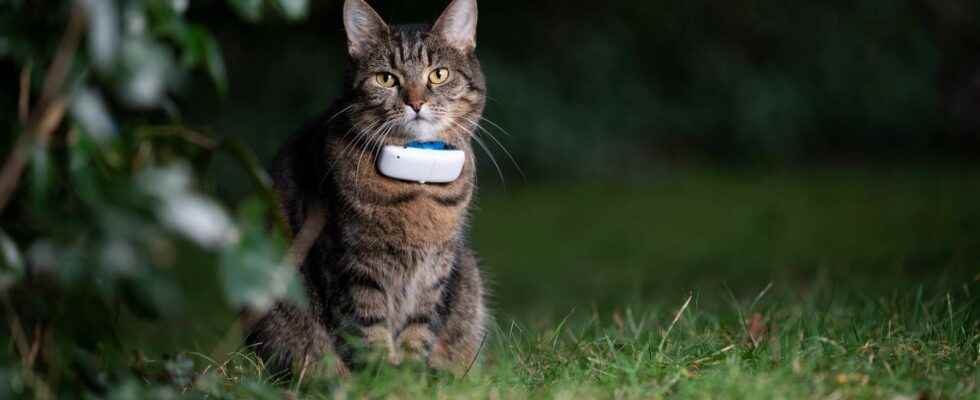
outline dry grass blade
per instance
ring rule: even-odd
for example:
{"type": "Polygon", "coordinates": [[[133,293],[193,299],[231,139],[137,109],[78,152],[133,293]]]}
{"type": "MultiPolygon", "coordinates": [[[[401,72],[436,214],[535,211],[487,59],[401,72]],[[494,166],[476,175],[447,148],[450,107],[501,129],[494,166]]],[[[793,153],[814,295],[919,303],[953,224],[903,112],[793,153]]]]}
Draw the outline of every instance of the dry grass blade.
{"type": "Polygon", "coordinates": [[[686,309],[689,305],[693,298],[693,293],[691,293],[685,302],[675,315],[672,321],[661,340],[658,346],[658,353],[662,354],[664,347],[669,336],[671,332],[676,324],[680,319],[686,309]]]}
{"type": "Polygon", "coordinates": [[[485,332],[481,340],[480,345],[472,360],[470,362],[461,378],[465,378],[469,373],[481,354],[485,346],[487,335],[485,332]]]}

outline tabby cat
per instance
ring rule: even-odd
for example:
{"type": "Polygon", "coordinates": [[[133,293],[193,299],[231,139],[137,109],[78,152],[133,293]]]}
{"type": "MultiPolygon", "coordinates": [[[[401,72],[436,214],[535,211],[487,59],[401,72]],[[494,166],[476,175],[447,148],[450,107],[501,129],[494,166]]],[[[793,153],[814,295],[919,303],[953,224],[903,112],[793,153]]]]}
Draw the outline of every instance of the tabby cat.
{"type": "Polygon", "coordinates": [[[476,0],[453,0],[434,25],[388,26],[364,0],[346,0],[342,11],[350,58],[345,95],[326,113],[285,144],[271,170],[285,213],[298,236],[308,221],[325,221],[321,229],[314,229],[312,246],[299,266],[309,301],[303,308],[283,301],[251,325],[247,341],[272,369],[285,372],[336,355],[341,373],[358,364],[361,344],[380,349],[394,365],[409,357],[427,362],[431,367],[461,372],[471,365],[483,340],[487,318],[481,274],[476,259],[466,242],[467,215],[476,184],[475,165],[471,139],[485,103],[485,80],[474,52],[477,15],[476,0]],[[426,184],[396,180],[378,174],[375,163],[382,145],[403,145],[413,140],[440,141],[466,152],[467,162],[459,179],[447,184],[426,184]]]}

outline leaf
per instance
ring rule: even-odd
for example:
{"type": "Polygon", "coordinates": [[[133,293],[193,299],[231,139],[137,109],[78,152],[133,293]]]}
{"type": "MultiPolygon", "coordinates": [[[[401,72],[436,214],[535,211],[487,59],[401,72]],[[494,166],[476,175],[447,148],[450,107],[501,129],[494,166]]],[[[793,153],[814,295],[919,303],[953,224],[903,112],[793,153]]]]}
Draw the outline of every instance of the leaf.
{"type": "Polygon", "coordinates": [[[158,211],[163,222],[171,228],[200,245],[209,248],[218,248],[235,241],[238,235],[234,226],[222,207],[216,202],[204,196],[193,194],[185,194],[167,197],[158,211]]]}
{"type": "Polygon", "coordinates": [[[115,123],[103,98],[97,90],[91,87],[85,87],[74,94],[71,105],[71,113],[72,117],[81,127],[84,133],[95,139],[96,141],[103,142],[117,135],[117,129],[115,123]]]}
{"type": "Polygon", "coordinates": [[[171,7],[175,13],[179,14],[183,14],[187,9],[189,5],[190,0],[169,0],[168,2],[171,7]]]}
{"type": "Polygon", "coordinates": [[[135,38],[131,37],[124,41],[122,48],[121,59],[122,63],[117,93],[127,105],[138,108],[153,108],[162,102],[173,77],[175,65],[172,55],[168,48],[157,42],[144,37],[135,38]]]}
{"type": "Polygon", "coordinates": [[[277,0],[275,3],[281,14],[286,18],[294,21],[305,18],[308,13],[308,0],[277,0]]]}
{"type": "Polygon", "coordinates": [[[231,219],[221,205],[209,197],[193,192],[191,186],[192,178],[190,168],[183,163],[163,168],[151,168],[141,173],[137,181],[142,191],[160,201],[156,208],[156,213],[164,225],[188,239],[205,248],[216,249],[237,243],[239,234],[231,219]]]}
{"type": "Polygon", "coordinates": [[[18,282],[24,275],[24,266],[23,257],[15,242],[0,228],[0,292],[5,291],[18,282]]]}
{"type": "Polygon", "coordinates": [[[29,186],[32,203],[39,209],[46,207],[47,203],[46,199],[53,185],[54,175],[50,156],[44,148],[38,147],[32,153],[29,186]]]}
{"type": "MultiPolygon", "coordinates": [[[[103,189],[99,183],[99,169],[95,167],[96,162],[94,158],[100,156],[100,149],[88,135],[82,135],[71,145],[70,149],[69,170],[71,183],[74,191],[82,201],[90,205],[96,205],[101,204],[104,200],[104,193],[103,189]]],[[[107,151],[103,154],[107,155],[111,153],[107,151]]]]}
{"type": "Polygon", "coordinates": [[[93,63],[99,71],[106,72],[113,66],[120,41],[120,20],[115,1],[97,0],[82,0],[78,2],[85,11],[88,18],[88,36],[87,34],[89,52],[93,63]]]}
{"type": "Polygon", "coordinates": [[[226,248],[221,258],[221,279],[228,303],[236,307],[245,307],[261,312],[274,305],[276,301],[286,299],[302,305],[303,291],[295,267],[283,264],[285,244],[282,238],[278,236],[269,237],[265,229],[265,223],[268,207],[260,200],[253,198],[244,202],[239,212],[239,222],[243,232],[242,239],[237,246],[226,248]]]}
{"type": "Polygon", "coordinates": [[[201,27],[197,26],[193,26],[188,30],[194,44],[193,49],[195,53],[195,66],[203,64],[209,76],[214,83],[219,94],[224,96],[227,92],[227,83],[226,70],[220,46],[217,41],[208,31],[201,27]]]}
{"type": "Polygon", "coordinates": [[[181,65],[184,68],[204,67],[209,76],[215,84],[219,94],[224,95],[227,91],[227,83],[225,66],[220,46],[217,41],[207,29],[200,25],[186,23],[176,15],[170,13],[158,29],[161,34],[173,40],[176,44],[180,53],[181,65]]]}
{"type": "Polygon", "coordinates": [[[260,20],[262,16],[262,0],[228,0],[229,4],[236,13],[244,19],[250,22],[256,22],[260,20]]]}

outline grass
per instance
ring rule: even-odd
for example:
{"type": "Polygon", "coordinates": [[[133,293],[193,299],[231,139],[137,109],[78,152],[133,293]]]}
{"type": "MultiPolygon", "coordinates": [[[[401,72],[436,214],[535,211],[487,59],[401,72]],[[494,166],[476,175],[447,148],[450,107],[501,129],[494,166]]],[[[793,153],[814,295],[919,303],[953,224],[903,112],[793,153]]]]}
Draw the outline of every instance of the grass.
{"type": "Polygon", "coordinates": [[[980,252],[980,171],[957,169],[864,170],[843,168],[781,174],[733,174],[700,171],[666,175],[631,184],[526,186],[503,192],[484,191],[474,218],[473,241],[481,254],[489,277],[496,320],[480,361],[465,377],[455,378],[412,366],[391,368],[375,364],[346,381],[309,377],[273,388],[257,360],[235,349],[238,338],[233,333],[226,347],[214,354],[190,356],[197,372],[207,369],[191,386],[219,398],[280,398],[283,389],[300,398],[788,398],[979,398],[980,327],[976,292],[980,252]]]}

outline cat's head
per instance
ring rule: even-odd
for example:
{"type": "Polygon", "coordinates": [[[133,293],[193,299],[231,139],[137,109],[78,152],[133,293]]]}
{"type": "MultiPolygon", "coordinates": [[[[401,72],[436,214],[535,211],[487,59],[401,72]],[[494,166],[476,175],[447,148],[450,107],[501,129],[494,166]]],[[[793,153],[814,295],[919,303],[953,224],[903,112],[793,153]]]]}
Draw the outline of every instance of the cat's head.
{"type": "Polygon", "coordinates": [[[345,0],[343,16],[351,62],[351,70],[348,77],[348,93],[351,103],[348,111],[354,130],[368,142],[403,142],[413,140],[440,140],[451,142],[466,140],[479,121],[485,103],[485,82],[474,51],[476,44],[477,0],[453,0],[434,25],[389,26],[364,0],[345,0]]]}

